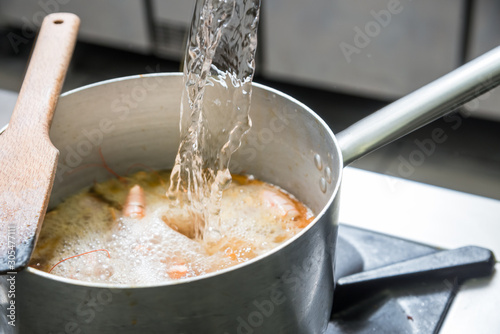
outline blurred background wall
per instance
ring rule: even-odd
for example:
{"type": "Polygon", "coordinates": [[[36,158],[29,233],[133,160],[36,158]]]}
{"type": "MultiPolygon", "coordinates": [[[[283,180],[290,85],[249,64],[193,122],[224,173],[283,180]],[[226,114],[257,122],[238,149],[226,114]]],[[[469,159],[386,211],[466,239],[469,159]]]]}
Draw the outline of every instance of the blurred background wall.
{"type": "MultiPolygon", "coordinates": [[[[406,94],[448,72],[463,63],[500,44],[500,0],[377,0],[363,1],[341,0],[264,0],[261,19],[258,68],[262,77],[296,83],[344,93],[391,100],[406,94]]],[[[195,0],[0,0],[0,26],[21,28],[19,36],[10,35],[10,44],[19,46],[30,37],[46,13],[61,11],[74,12],[82,18],[80,40],[143,54],[151,54],[180,62],[184,49],[184,44],[195,0]]],[[[500,94],[496,93],[483,101],[479,107],[475,107],[474,116],[500,121],[500,94]]]]}

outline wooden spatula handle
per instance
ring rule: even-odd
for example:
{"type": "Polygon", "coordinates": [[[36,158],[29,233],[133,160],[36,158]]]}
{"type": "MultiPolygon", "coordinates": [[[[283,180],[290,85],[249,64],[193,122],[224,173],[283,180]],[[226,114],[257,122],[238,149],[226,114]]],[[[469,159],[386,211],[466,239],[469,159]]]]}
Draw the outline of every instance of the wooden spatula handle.
{"type": "Polygon", "coordinates": [[[75,43],[80,21],[76,15],[69,13],[55,13],[47,16],[43,21],[30,62],[9,126],[9,131],[18,130],[18,127],[29,128],[33,135],[41,135],[47,138],[54,111],[63,83],[75,43]]]}
{"type": "Polygon", "coordinates": [[[64,13],[50,14],[44,19],[12,117],[8,127],[0,136],[0,273],[18,271],[27,266],[40,231],[47,207],[56,171],[59,151],[50,143],[49,130],[54,112],[75,44],[79,21],[76,15],[64,13]]]}

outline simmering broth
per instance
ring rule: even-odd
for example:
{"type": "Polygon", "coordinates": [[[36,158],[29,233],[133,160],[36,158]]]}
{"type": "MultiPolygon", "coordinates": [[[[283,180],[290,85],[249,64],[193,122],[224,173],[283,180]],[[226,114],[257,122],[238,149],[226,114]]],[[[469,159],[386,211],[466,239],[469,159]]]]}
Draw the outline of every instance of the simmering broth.
{"type": "Polygon", "coordinates": [[[47,213],[32,261],[30,266],[64,277],[93,282],[124,284],[151,284],[201,275],[227,268],[265,253],[296,234],[314,218],[312,212],[292,195],[277,187],[248,176],[233,175],[233,183],[223,192],[220,225],[216,228],[217,237],[208,239],[197,237],[192,219],[186,209],[186,205],[165,195],[169,186],[170,172],[166,171],[137,172],[125,178],[113,179],[99,183],[67,199],[52,211],[47,213]]]}

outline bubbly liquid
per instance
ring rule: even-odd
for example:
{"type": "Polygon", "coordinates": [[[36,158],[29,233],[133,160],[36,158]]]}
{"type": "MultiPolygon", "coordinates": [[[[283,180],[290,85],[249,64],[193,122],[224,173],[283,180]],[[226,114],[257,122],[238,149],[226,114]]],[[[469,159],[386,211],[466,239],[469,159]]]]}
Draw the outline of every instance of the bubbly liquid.
{"type": "Polygon", "coordinates": [[[182,95],[180,129],[181,141],[172,174],[169,197],[191,203],[187,208],[193,222],[195,235],[202,238],[217,240],[223,235],[220,229],[220,210],[222,191],[230,185],[231,177],[228,167],[232,153],[240,146],[242,136],[252,127],[249,115],[251,94],[251,84],[254,72],[260,0],[197,0],[185,57],[184,76],[185,88],[182,95]]]}
{"type": "Polygon", "coordinates": [[[291,195],[277,187],[245,176],[233,175],[233,182],[223,193],[221,200],[220,225],[223,236],[217,241],[209,241],[196,238],[195,230],[185,205],[167,197],[164,193],[169,186],[170,173],[164,171],[156,172],[139,172],[123,179],[113,179],[97,184],[86,190],[69,198],[46,216],[30,266],[46,271],[68,278],[92,282],[141,285],[147,285],[201,275],[223,269],[248,260],[267,252],[299,232],[314,218],[312,212],[291,195]],[[135,218],[127,216],[127,196],[134,185],[139,185],[144,191],[143,214],[135,218]],[[105,250],[74,257],[73,256],[99,249],[105,250]],[[57,265],[59,261],[73,257],[57,265]]]}

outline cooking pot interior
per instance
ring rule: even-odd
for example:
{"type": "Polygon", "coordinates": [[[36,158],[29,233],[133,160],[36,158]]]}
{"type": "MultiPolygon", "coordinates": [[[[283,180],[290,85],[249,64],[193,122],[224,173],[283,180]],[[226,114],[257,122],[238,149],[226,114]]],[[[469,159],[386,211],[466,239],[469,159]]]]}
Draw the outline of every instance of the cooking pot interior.
{"type": "MultiPolygon", "coordinates": [[[[53,143],[61,152],[55,181],[48,208],[52,208],[66,197],[95,182],[115,177],[109,169],[122,176],[139,170],[160,169],[172,169],[179,142],[179,126],[180,104],[183,86],[182,73],[172,73],[122,78],[88,86],[66,93],[60,98],[51,129],[50,136],[53,143]]],[[[278,185],[298,197],[318,215],[337,191],[341,174],[341,158],[333,135],[324,122],[302,104],[279,92],[263,86],[254,84],[251,107],[252,128],[243,139],[241,147],[233,157],[230,168],[233,173],[247,173],[265,181],[278,185]]],[[[217,108],[221,118],[231,110],[209,103],[206,108],[217,108]]],[[[207,101],[211,101],[218,92],[213,89],[207,91],[207,101]]]]}

